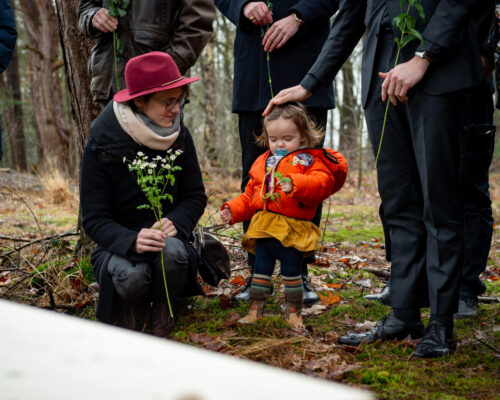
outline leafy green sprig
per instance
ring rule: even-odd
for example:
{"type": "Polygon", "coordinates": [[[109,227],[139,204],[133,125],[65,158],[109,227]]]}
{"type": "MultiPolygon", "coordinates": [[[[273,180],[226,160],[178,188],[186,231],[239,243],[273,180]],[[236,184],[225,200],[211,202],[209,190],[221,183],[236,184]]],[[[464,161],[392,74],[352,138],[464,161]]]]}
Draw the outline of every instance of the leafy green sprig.
{"type": "MultiPolygon", "coordinates": [[[[394,68],[398,63],[400,54],[402,49],[408,44],[414,40],[419,40],[423,45],[423,38],[420,32],[415,29],[417,19],[413,16],[409,14],[411,7],[414,7],[417,11],[421,19],[425,22],[425,14],[422,6],[419,0],[405,0],[408,4],[407,12],[403,12],[403,0],[400,0],[400,7],[401,13],[393,19],[392,23],[401,33],[401,38],[395,37],[395,41],[397,45],[398,49],[394,65],[394,68]]],[[[375,165],[377,165],[380,153],[385,130],[390,100],[387,98],[385,112],[381,136],[376,157],[375,165]]]]}
{"type": "MultiPolygon", "coordinates": [[[[268,81],[270,89],[271,98],[275,97],[274,96],[272,84],[272,80],[270,64],[270,55],[269,51],[266,51],[267,73],[268,71],[268,81]]],[[[268,23],[265,31],[261,26],[261,36],[263,37],[270,27],[270,24],[268,23]]],[[[273,7],[273,6],[272,2],[268,0],[266,4],[269,10],[272,11],[273,7]]]]}
{"type": "MultiPolygon", "coordinates": [[[[147,199],[148,203],[136,207],[140,209],[152,210],[156,220],[159,224],[158,229],[162,229],[161,223],[162,215],[162,206],[165,199],[173,203],[173,196],[166,191],[168,186],[173,186],[175,182],[175,177],[174,172],[182,170],[180,166],[175,166],[175,160],[183,151],[168,149],[165,158],[158,155],[150,160],[143,152],[139,151],[136,158],[131,161],[124,157],[123,162],[128,164],[129,171],[134,172],[137,179],[137,183],[147,199]]],[[[161,260],[163,279],[167,300],[171,317],[173,317],[173,313],[169,296],[165,272],[163,251],[161,251],[161,260]]]]}
{"type": "MultiPolygon", "coordinates": [[[[126,16],[127,10],[132,0],[110,0],[109,2],[110,6],[109,15],[114,17],[118,19],[126,16]]],[[[118,74],[117,59],[117,52],[122,54],[124,46],[122,41],[118,38],[115,30],[113,33],[113,45],[114,67],[117,90],[118,92],[120,89],[118,74]]]]}

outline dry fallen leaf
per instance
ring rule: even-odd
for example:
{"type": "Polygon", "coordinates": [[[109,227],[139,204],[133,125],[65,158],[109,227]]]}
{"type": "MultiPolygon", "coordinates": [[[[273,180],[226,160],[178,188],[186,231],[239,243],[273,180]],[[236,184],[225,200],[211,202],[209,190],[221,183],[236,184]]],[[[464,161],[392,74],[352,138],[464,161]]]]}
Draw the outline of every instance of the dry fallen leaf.
{"type": "Polygon", "coordinates": [[[336,304],[340,302],[340,295],[337,291],[336,295],[331,292],[329,292],[326,296],[320,293],[318,293],[319,296],[322,304],[327,306],[328,305],[332,305],[336,304]]]}

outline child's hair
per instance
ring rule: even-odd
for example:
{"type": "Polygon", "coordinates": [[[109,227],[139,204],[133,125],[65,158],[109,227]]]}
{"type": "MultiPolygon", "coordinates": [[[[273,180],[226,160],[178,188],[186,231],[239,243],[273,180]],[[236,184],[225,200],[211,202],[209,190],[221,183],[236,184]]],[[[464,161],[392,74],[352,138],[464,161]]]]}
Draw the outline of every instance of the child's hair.
{"type": "Polygon", "coordinates": [[[263,119],[263,131],[261,135],[256,137],[256,143],[261,146],[265,147],[269,147],[269,139],[266,125],[269,121],[273,121],[280,118],[289,119],[297,126],[301,135],[304,139],[304,147],[314,147],[319,144],[320,144],[325,134],[323,130],[314,123],[307,114],[305,107],[302,104],[294,102],[289,102],[282,105],[274,106],[270,114],[263,119]]]}

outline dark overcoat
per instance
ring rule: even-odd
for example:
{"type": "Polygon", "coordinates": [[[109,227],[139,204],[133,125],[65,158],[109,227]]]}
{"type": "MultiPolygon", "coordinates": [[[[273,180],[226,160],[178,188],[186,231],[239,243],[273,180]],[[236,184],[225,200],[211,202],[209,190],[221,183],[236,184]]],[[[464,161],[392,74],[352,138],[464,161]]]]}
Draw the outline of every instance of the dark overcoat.
{"type": "MultiPolygon", "coordinates": [[[[322,47],[329,34],[330,26],[329,19],[338,10],[338,0],[273,0],[272,4],[273,22],[286,17],[292,13],[296,13],[304,22],[299,28],[298,32],[280,49],[276,49],[270,53],[269,61],[274,95],[283,89],[299,84],[320,53],[322,47]]],[[[254,25],[243,14],[243,8],[249,0],[215,0],[216,5],[222,14],[226,16],[237,27],[234,45],[234,62],[233,103],[232,108],[233,112],[256,112],[263,111],[271,98],[271,94],[268,77],[267,57],[262,45],[262,41],[266,28],[254,25]]],[[[314,95],[303,103],[308,107],[331,108],[335,107],[332,84],[318,90],[314,95]]]]}
{"type": "MultiPolygon", "coordinates": [[[[82,211],[82,223],[86,232],[98,245],[91,258],[94,274],[100,285],[99,301],[96,316],[102,321],[111,322],[113,318],[114,289],[106,267],[112,253],[135,262],[153,262],[158,253],[148,253],[138,254],[130,250],[141,228],[149,228],[156,222],[152,210],[138,210],[137,207],[147,203],[147,199],[137,184],[134,173],[129,171],[124,159],[133,160],[140,150],[151,158],[158,155],[165,157],[166,151],[153,150],[138,144],[122,129],[113,111],[112,100],[91,126],[91,133],[83,152],[80,189],[80,200],[82,211]]],[[[171,148],[175,150],[179,149],[183,152],[175,161],[175,166],[179,166],[183,169],[175,172],[175,184],[167,187],[173,198],[173,203],[165,200],[163,204],[163,216],[171,220],[177,228],[179,239],[188,240],[207,203],[201,172],[192,138],[187,128],[181,122],[180,135],[171,148]]],[[[199,288],[196,282],[196,270],[192,270],[193,280],[185,289],[185,295],[199,294],[199,288]]]]}

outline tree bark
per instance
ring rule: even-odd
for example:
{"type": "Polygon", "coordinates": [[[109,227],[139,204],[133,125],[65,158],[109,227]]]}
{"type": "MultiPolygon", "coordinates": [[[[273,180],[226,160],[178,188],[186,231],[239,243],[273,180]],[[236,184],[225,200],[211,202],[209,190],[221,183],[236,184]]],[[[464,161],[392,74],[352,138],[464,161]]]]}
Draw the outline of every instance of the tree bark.
{"type": "Polygon", "coordinates": [[[93,102],[90,90],[90,82],[91,78],[88,70],[87,63],[91,54],[91,49],[93,42],[85,37],[78,29],[77,11],[79,0],[55,0],[56,10],[59,26],[59,34],[66,73],[67,84],[70,94],[72,115],[76,125],[77,131],[77,145],[80,157],[90,130],[91,123],[98,115],[102,109],[102,105],[93,102]]]}
{"type": "Polygon", "coordinates": [[[41,157],[37,164],[45,164],[54,160],[59,168],[66,169],[69,163],[69,148],[70,130],[66,121],[63,107],[61,82],[57,72],[59,65],[58,60],[59,44],[58,31],[53,28],[57,26],[57,18],[51,1],[41,0],[19,0],[23,13],[25,27],[30,45],[28,48],[29,54],[28,58],[31,96],[34,110],[36,129],[39,135],[38,152],[41,157]]]}
{"type": "Polygon", "coordinates": [[[13,165],[16,170],[26,170],[27,166],[26,158],[23,113],[22,101],[20,84],[18,51],[16,47],[13,57],[9,66],[5,72],[2,83],[2,87],[6,94],[3,108],[11,152],[13,165]]]}
{"type": "Polygon", "coordinates": [[[204,154],[209,160],[213,160],[217,159],[216,148],[216,103],[214,99],[216,92],[216,79],[214,53],[215,41],[214,35],[212,35],[204,50],[204,54],[202,62],[202,79],[204,91],[204,98],[206,99],[204,103],[205,121],[205,125],[203,133],[204,145],[204,154]]]}
{"type": "Polygon", "coordinates": [[[348,59],[341,69],[343,80],[343,96],[342,103],[339,107],[340,120],[339,133],[339,151],[343,153],[349,160],[352,163],[356,162],[358,150],[357,146],[358,140],[358,109],[354,92],[354,84],[353,64],[351,59],[348,59]]]}

